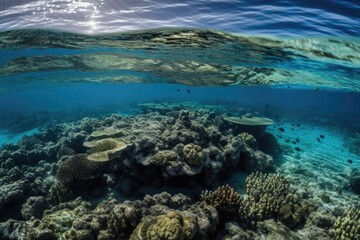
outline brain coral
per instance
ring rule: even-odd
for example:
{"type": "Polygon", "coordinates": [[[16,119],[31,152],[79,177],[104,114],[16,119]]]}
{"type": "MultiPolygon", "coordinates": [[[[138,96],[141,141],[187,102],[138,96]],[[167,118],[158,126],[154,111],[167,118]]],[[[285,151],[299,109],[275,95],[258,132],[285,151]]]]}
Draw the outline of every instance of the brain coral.
{"type": "Polygon", "coordinates": [[[190,144],[185,145],[183,149],[184,159],[189,165],[200,165],[202,162],[204,158],[204,154],[203,150],[199,145],[193,144],[192,143],[190,144]]]}
{"type": "Polygon", "coordinates": [[[173,240],[190,240],[195,239],[197,228],[197,224],[196,220],[192,217],[188,216],[184,217],[177,211],[171,211],[164,215],[160,215],[155,218],[147,219],[138,225],[131,236],[130,235],[130,240],[158,240],[162,239],[173,240]]]}
{"type": "Polygon", "coordinates": [[[171,150],[161,150],[163,151],[158,151],[153,157],[151,162],[156,165],[162,166],[163,165],[169,164],[171,162],[176,162],[178,157],[176,152],[175,152],[171,150]]]}
{"type": "Polygon", "coordinates": [[[86,154],[78,154],[70,157],[62,163],[60,165],[57,171],[56,176],[59,181],[65,184],[69,184],[75,181],[84,180],[93,178],[97,176],[104,165],[104,163],[97,162],[88,160],[86,154]]]}

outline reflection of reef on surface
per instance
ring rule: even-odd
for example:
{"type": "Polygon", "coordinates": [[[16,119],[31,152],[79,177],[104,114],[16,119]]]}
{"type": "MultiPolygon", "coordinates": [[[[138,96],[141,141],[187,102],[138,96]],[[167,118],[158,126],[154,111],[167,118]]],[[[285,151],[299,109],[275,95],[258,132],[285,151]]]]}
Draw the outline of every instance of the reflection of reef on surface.
{"type": "Polygon", "coordinates": [[[276,39],[233,35],[220,32],[200,29],[153,29],[153,30],[105,35],[89,36],[72,33],[38,30],[14,30],[0,33],[0,49],[25,49],[29,48],[42,49],[41,54],[14,58],[0,66],[0,75],[3,79],[0,87],[8,89],[14,74],[24,74],[22,84],[53,84],[78,81],[83,82],[110,82],[114,83],[147,82],[177,83],[197,86],[260,85],[296,84],[337,88],[359,91],[360,88],[355,80],[359,74],[358,65],[360,61],[360,47],[358,42],[341,39],[276,39]],[[45,72],[50,73],[54,71],[62,71],[60,79],[37,76],[37,78],[27,77],[25,73],[38,72],[45,72]],[[43,52],[44,49],[62,48],[68,50],[66,55],[57,55],[52,52],[43,52]],[[78,75],[74,81],[73,70],[91,74],[78,75]],[[322,69],[326,69],[325,74],[313,66],[318,66],[322,69]],[[193,53],[184,56],[184,52],[193,53]]]}

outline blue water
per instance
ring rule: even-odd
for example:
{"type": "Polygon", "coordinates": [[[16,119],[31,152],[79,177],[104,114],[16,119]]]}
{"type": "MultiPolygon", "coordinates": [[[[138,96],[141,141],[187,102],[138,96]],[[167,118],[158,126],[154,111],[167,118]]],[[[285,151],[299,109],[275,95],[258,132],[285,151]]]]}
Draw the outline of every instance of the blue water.
{"type": "Polygon", "coordinates": [[[322,0],[318,1],[295,1],[287,0],[268,1],[208,0],[179,1],[165,0],[126,0],[122,1],[114,0],[60,0],[17,0],[15,1],[1,1],[0,6],[0,29],[4,30],[20,28],[47,28],[95,34],[162,27],[183,27],[208,28],[237,33],[259,35],[294,36],[324,35],[339,36],[359,36],[360,30],[359,1],[322,0]]]}
{"type": "MultiPolygon", "coordinates": [[[[117,225],[109,220],[134,220],[147,212],[154,214],[168,208],[158,204],[148,209],[151,204],[140,204],[142,212],[139,216],[108,215],[108,209],[95,211],[78,221],[43,232],[31,227],[35,217],[40,219],[44,209],[51,210],[77,206],[88,206],[73,199],[80,196],[94,207],[110,196],[121,202],[126,199],[141,199],[143,195],[162,192],[191,194],[192,204],[200,198],[200,189],[228,184],[244,196],[246,175],[251,171],[266,171],[271,169],[287,178],[307,206],[320,206],[299,214],[295,194],[285,211],[294,211],[289,218],[293,223],[299,215],[303,216],[302,222],[290,230],[265,223],[261,231],[251,231],[255,239],[267,239],[269,235],[285,239],[294,234],[294,239],[336,239],[332,223],[344,207],[360,203],[358,186],[351,183],[360,164],[360,1],[293,1],[183,0],[2,0],[0,6],[0,239],[28,239],[33,233],[41,239],[74,233],[67,228],[73,223],[94,240],[102,232],[104,238],[117,225]],[[96,138],[95,130],[118,131],[109,142],[126,141],[132,146],[120,152],[105,153],[111,160],[97,177],[94,171],[95,164],[86,160],[87,155],[106,147],[106,142],[98,150],[83,148],[96,138]],[[244,115],[270,118],[274,123],[266,127],[245,127],[255,138],[244,135],[246,139],[239,141],[237,133],[241,127],[228,123],[227,116],[240,117],[244,115]],[[206,154],[206,161],[189,162],[182,147],[189,141],[200,145],[190,151],[199,158],[206,154]],[[172,150],[171,157],[160,165],[154,162],[155,155],[163,150],[172,150]],[[67,175],[71,180],[71,186],[59,185],[67,175]],[[246,164],[255,169],[246,171],[246,164]],[[48,206],[41,206],[42,197],[48,206]],[[261,155],[260,150],[273,156],[261,155]],[[163,108],[155,110],[148,105],[163,108]],[[266,164],[274,165],[264,170],[266,164]]],[[[221,220],[213,239],[225,239],[227,218],[220,215],[221,220]]],[[[126,224],[115,231],[129,230],[128,237],[137,224],[126,224]]],[[[207,216],[201,216],[201,222],[216,225],[217,220],[207,220],[207,216]]],[[[170,208],[186,207],[181,198],[170,208]]],[[[215,215],[210,209],[205,215],[215,215]]],[[[135,211],[123,210],[130,215],[135,211]]]]}

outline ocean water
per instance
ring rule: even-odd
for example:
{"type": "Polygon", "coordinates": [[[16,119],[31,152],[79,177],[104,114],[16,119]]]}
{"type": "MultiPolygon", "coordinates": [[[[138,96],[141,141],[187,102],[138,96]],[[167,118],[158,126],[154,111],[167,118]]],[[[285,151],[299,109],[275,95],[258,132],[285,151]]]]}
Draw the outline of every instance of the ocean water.
{"type": "Polygon", "coordinates": [[[0,239],[177,239],[181,240],[202,239],[360,239],[360,34],[359,4],[355,1],[273,1],[181,1],[62,1],[19,0],[0,2],[0,239]]]}

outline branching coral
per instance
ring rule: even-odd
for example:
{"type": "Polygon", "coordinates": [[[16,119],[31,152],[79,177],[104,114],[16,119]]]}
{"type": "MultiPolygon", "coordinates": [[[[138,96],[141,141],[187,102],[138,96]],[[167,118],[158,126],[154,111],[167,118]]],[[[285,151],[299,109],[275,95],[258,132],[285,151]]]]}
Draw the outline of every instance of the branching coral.
{"type": "Polygon", "coordinates": [[[216,208],[222,215],[226,215],[227,216],[232,213],[236,212],[239,208],[241,204],[242,200],[241,195],[228,185],[226,185],[218,188],[214,191],[206,191],[202,192],[200,199],[202,201],[216,208]]]}
{"type": "Polygon", "coordinates": [[[344,240],[342,239],[351,240],[356,240],[360,239],[360,206],[352,206],[344,210],[343,214],[339,217],[338,217],[333,226],[333,228],[335,231],[335,239],[338,240],[344,240]]]}
{"type": "Polygon", "coordinates": [[[247,181],[247,192],[248,196],[246,200],[242,202],[239,211],[240,223],[246,227],[256,227],[256,222],[272,218],[281,220],[288,226],[293,227],[302,220],[302,210],[299,201],[298,195],[291,192],[290,185],[288,181],[281,174],[265,174],[257,172],[248,176],[247,181]]]}

